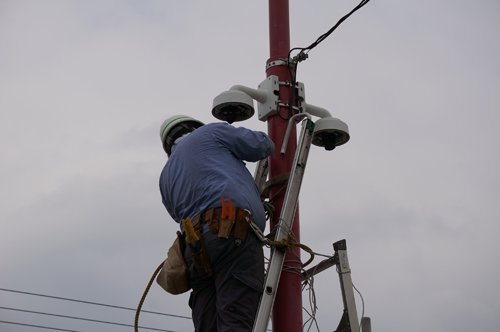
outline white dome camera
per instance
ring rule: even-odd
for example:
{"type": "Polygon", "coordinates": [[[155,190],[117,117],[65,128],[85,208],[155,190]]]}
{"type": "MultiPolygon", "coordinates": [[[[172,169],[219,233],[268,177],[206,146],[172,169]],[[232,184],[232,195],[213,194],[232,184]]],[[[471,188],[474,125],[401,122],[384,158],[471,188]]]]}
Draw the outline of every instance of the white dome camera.
{"type": "Polygon", "coordinates": [[[340,120],[336,118],[330,117],[326,117],[320,119],[315,122],[314,133],[312,144],[322,147],[329,151],[334,149],[336,147],[344,144],[348,142],[350,138],[349,132],[347,124],[340,120]]]}
{"type": "Polygon", "coordinates": [[[344,144],[348,142],[350,138],[348,127],[346,123],[337,118],[333,118],[330,113],[326,109],[305,103],[304,104],[305,111],[315,116],[321,117],[315,122],[314,133],[312,144],[322,147],[329,151],[332,150],[336,147],[344,144]]]}
{"type": "Polygon", "coordinates": [[[255,112],[252,98],[244,92],[235,90],[231,90],[220,93],[213,101],[212,115],[216,118],[220,120],[226,121],[230,124],[234,122],[247,120],[252,117],[255,112]]]}

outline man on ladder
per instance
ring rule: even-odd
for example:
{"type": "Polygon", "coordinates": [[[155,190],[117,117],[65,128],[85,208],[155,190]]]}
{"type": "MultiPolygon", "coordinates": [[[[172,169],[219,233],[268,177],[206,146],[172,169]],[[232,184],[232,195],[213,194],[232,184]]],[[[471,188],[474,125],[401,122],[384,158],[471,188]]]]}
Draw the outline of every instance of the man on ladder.
{"type": "Polygon", "coordinates": [[[184,256],[190,275],[190,285],[193,289],[189,302],[196,332],[251,331],[262,291],[264,279],[264,260],[261,242],[252,231],[247,232],[251,220],[263,231],[265,227],[265,214],[256,183],[242,160],[253,162],[266,158],[274,152],[274,144],[265,133],[232,126],[226,123],[213,123],[205,125],[201,122],[190,117],[180,115],[171,117],[162,124],[160,132],[163,147],[169,158],[160,176],[160,189],[163,203],[171,216],[180,226],[188,241],[184,256]]]}

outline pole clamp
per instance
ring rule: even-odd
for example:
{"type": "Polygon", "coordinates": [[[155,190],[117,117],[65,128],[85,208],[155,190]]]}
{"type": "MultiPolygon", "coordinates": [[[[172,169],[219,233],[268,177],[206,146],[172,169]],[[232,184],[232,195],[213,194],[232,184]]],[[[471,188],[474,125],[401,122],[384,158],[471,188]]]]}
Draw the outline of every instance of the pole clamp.
{"type": "MultiPolygon", "coordinates": [[[[275,66],[289,66],[290,59],[278,59],[280,60],[275,60],[270,62],[267,64],[266,65],[266,73],[267,71],[267,70],[275,66]]],[[[291,62],[291,66],[294,67],[295,67],[295,63],[291,62]]]]}

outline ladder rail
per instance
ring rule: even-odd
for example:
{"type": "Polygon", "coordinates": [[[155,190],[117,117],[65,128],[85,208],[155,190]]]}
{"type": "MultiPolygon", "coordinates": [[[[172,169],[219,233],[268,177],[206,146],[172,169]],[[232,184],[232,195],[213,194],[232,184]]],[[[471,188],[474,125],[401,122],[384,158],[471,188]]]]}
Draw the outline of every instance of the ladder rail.
{"type": "MultiPolygon", "coordinates": [[[[306,113],[302,113],[293,116],[289,121],[289,126],[293,125],[298,116],[307,117],[302,124],[302,129],[291,172],[278,224],[275,240],[280,241],[284,240],[290,235],[298,202],[298,198],[313,135],[314,124],[310,119],[310,115],[306,113]]],[[[253,332],[266,332],[275,298],[278,285],[281,274],[285,256],[285,252],[279,250],[273,249],[272,254],[267,273],[263,291],[253,328],[253,332]]]]}
{"type": "MultiPolygon", "coordinates": [[[[282,241],[290,235],[298,203],[298,199],[307,161],[308,156],[314,133],[314,125],[308,113],[299,113],[290,118],[282,148],[280,153],[285,153],[291,127],[297,119],[307,117],[302,123],[302,129],[296,151],[284,199],[275,237],[275,241],[282,241]]],[[[337,267],[344,309],[344,313],[338,327],[335,332],[359,332],[360,328],[355,301],[354,290],[351,277],[351,271],[347,254],[346,239],[333,243],[335,255],[323,261],[319,264],[301,274],[301,280],[309,278],[325,270],[334,265],[337,267]]],[[[286,253],[273,247],[265,281],[263,291],[254,323],[252,332],[266,332],[274,303],[286,253]]],[[[258,162],[254,177],[259,190],[264,186],[268,172],[269,162],[267,158],[258,162]]],[[[364,332],[371,332],[371,323],[368,317],[364,317],[361,326],[364,332]]]]}
{"type": "Polygon", "coordinates": [[[351,275],[351,271],[347,254],[346,241],[345,239],[332,244],[338,259],[336,263],[338,272],[344,307],[344,313],[347,313],[348,325],[350,327],[350,331],[355,332],[359,332],[360,328],[355,301],[354,290],[351,275]]]}

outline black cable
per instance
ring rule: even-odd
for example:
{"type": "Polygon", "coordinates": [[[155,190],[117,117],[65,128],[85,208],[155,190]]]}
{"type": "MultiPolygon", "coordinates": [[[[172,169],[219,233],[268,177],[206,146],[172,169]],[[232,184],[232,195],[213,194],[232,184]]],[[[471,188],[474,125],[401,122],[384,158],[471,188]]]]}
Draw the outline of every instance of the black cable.
{"type": "Polygon", "coordinates": [[[38,328],[45,329],[60,331],[71,332],[81,332],[79,331],[71,330],[55,328],[43,326],[26,324],[22,323],[13,322],[5,321],[1,321],[0,319],[0,323],[3,323],[17,325],[25,326],[38,328]]]}
{"type": "Polygon", "coordinates": [[[288,118],[283,118],[278,110],[278,114],[282,119],[287,120],[293,115],[293,106],[295,90],[296,83],[297,71],[298,63],[304,60],[308,57],[308,52],[314,48],[320,43],[328,37],[332,32],[336,30],[338,26],[342,23],[355,12],[360,9],[367,4],[371,0],[362,0],[353,10],[344,16],[329,30],[318,38],[317,40],[307,47],[302,48],[300,47],[293,48],[289,51],[288,55],[287,64],[292,86],[291,96],[289,105],[288,118]],[[291,59],[291,53],[296,50],[300,50],[297,56],[291,59]],[[295,75],[292,74],[292,66],[294,66],[295,75]],[[307,51],[307,53],[303,52],[307,51]]]}
{"type": "MultiPolygon", "coordinates": [[[[353,10],[344,16],[329,30],[318,38],[317,40],[307,47],[303,48],[299,48],[299,47],[291,49],[289,53],[289,58],[291,53],[291,52],[295,50],[301,50],[301,52],[305,51],[309,51],[316,47],[316,46],[328,37],[332,32],[336,30],[338,26],[342,23],[348,18],[355,12],[360,9],[367,4],[370,0],[362,0],[353,10]]],[[[300,56],[297,56],[299,60],[296,62],[300,62],[300,56]]]]}
{"type": "MultiPolygon", "coordinates": [[[[118,306],[99,303],[79,300],[66,298],[47,295],[32,293],[27,292],[8,289],[0,288],[0,291],[4,291],[23,294],[37,296],[62,300],[75,302],[102,306],[120,309],[136,311],[136,309],[135,308],[131,308],[118,306]]],[[[191,320],[191,318],[189,317],[169,314],[157,312],[142,310],[142,312],[160,315],[172,317],[188,319],[191,320]]]]}
{"type": "MultiPolygon", "coordinates": [[[[38,314],[50,316],[57,317],[72,319],[87,321],[101,323],[115,325],[130,327],[134,327],[134,325],[126,324],[111,322],[97,320],[78,317],[70,316],[55,314],[40,312],[28,310],[20,309],[13,308],[3,307],[0,306],[0,309],[15,311],[21,312],[38,314]]],[[[168,330],[160,329],[145,327],[139,327],[142,329],[159,331],[166,332],[177,332],[168,330]]]]}

